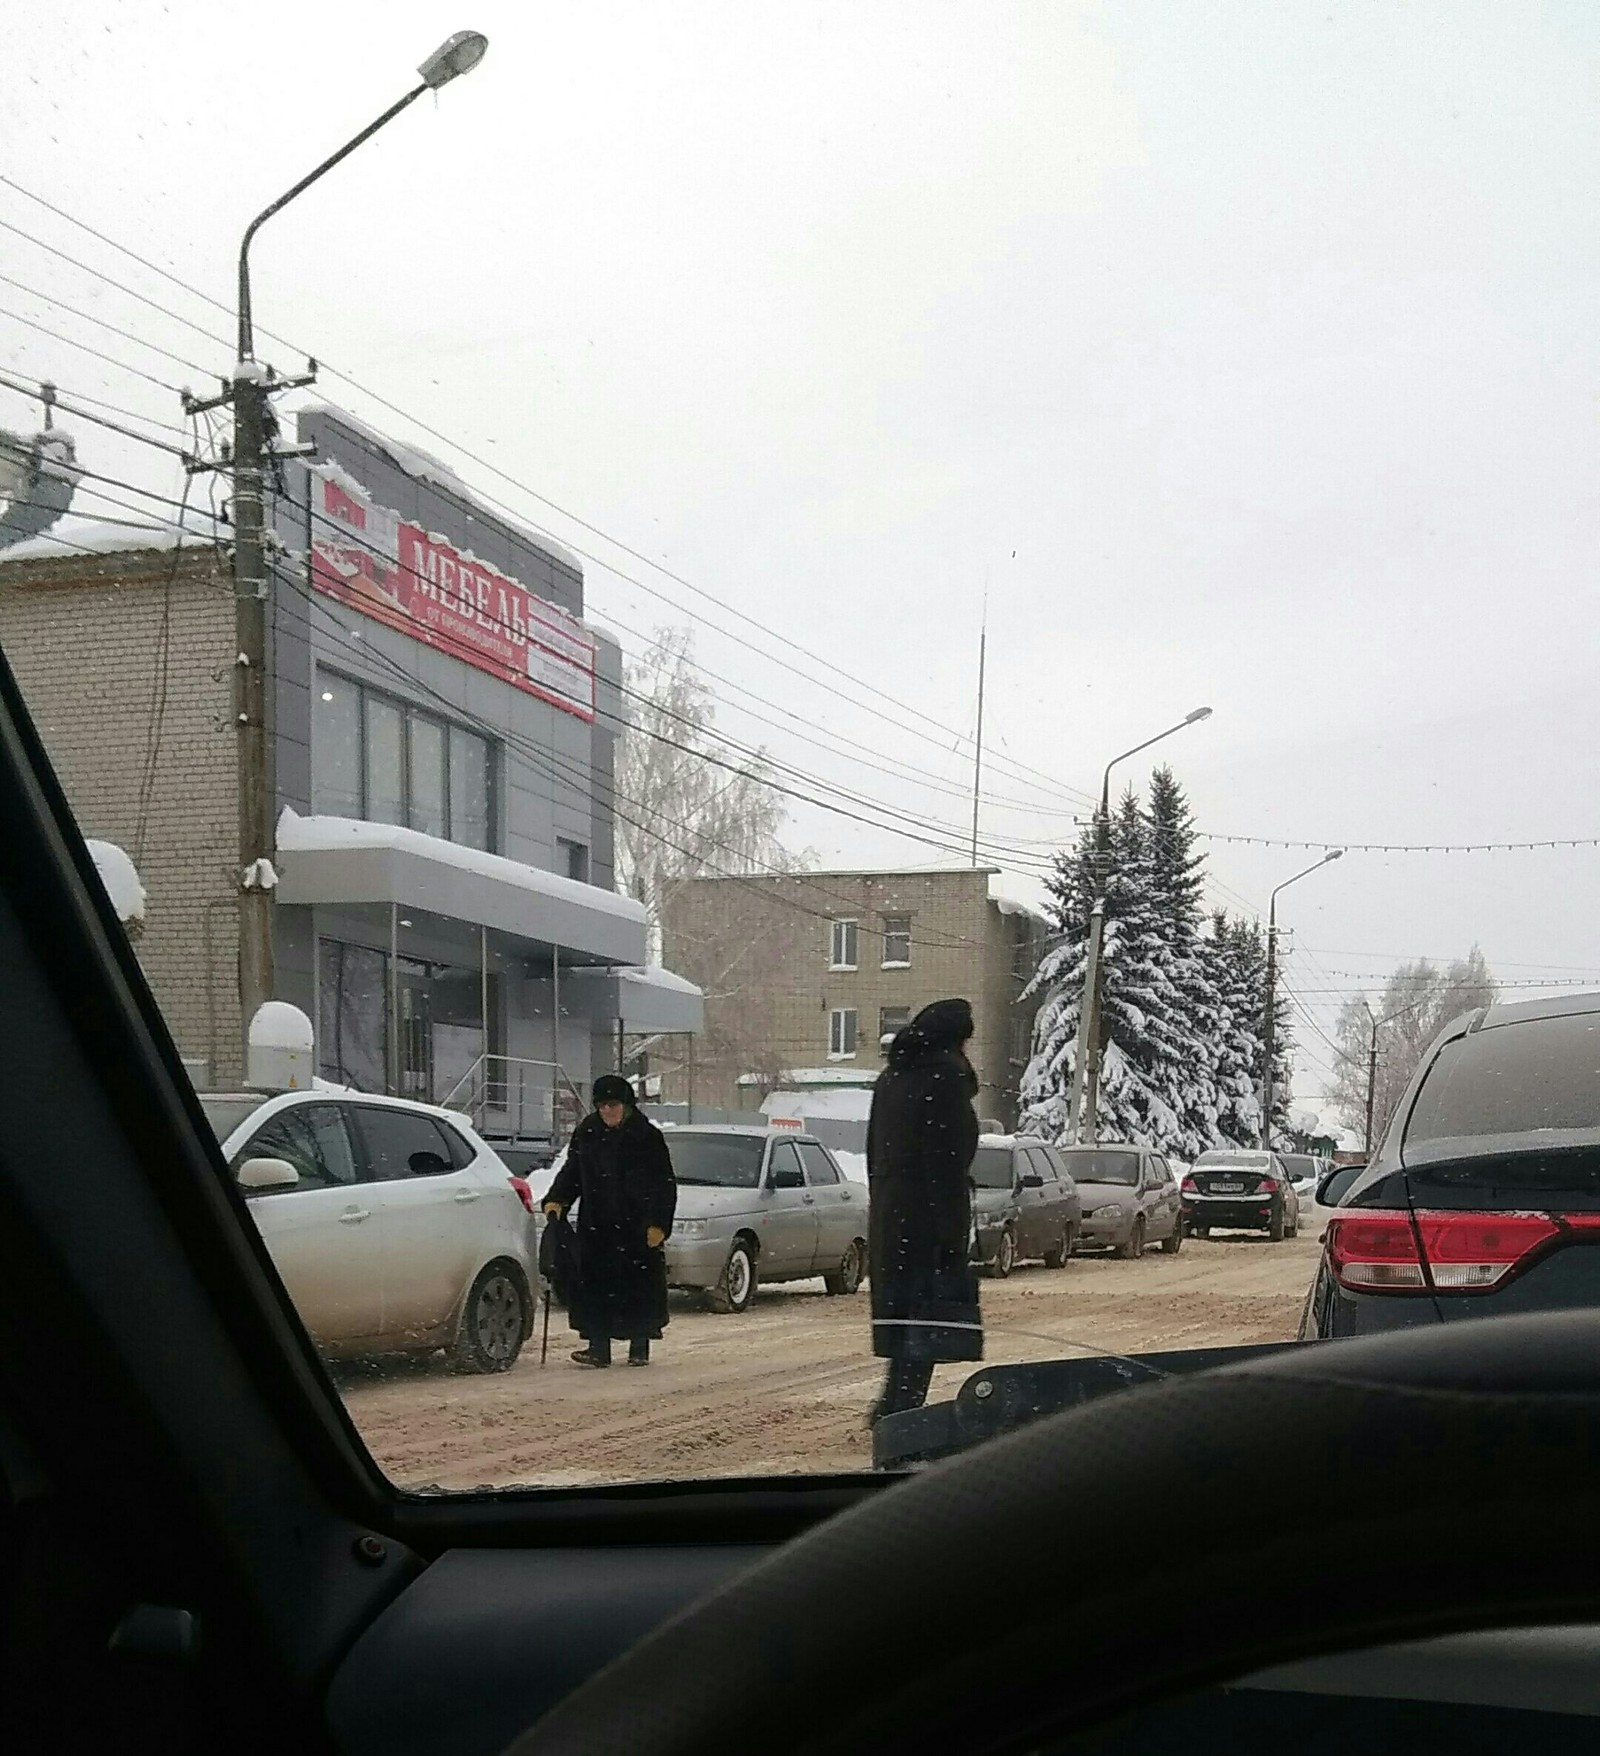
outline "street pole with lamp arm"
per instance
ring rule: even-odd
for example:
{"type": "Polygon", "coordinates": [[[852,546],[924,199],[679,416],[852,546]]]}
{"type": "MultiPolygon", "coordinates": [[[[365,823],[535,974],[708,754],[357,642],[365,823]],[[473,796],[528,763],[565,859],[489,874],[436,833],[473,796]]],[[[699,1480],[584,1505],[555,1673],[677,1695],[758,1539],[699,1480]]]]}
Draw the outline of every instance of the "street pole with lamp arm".
{"type": "Polygon", "coordinates": [[[428,90],[435,90],[479,64],[487,48],[487,39],[477,32],[460,32],[448,39],[420,66],[417,86],[255,217],[245,231],[239,251],[237,356],[231,392],[234,409],[233,493],[236,703],[240,899],[238,969],[244,1054],[248,1065],[249,1025],[259,1007],[272,997],[274,982],[271,909],[274,877],[269,868],[273,845],[266,683],[268,588],[263,484],[271,375],[256,365],[249,267],[249,247],[261,226],[428,90]]]}
{"type": "Polygon", "coordinates": [[[1342,856],[1344,849],[1334,849],[1325,854],[1322,859],[1277,886],[1271,893],[1269,900],[1269,923],[1265,1006],[1263,1022],[1264,1059],[1262,1113],[1262,1146],[1266,1151],[1271,1149],[1271,1116],[1275,1093],[1274,1069],[1275,1043],[1275,996],[1277,949],[1276,899],[1281,891],[1342,856]]]}
{"type": "Polygon", "coordinates": [[[1121,762],[1189,726],[1208,719],[1213,711],[1209,706],[1192,710],[1184,719],[1115,757],[1105,766],[1096,835],[1096,897],[1089,924],[1085,976],[1078,1031],[1068,1123],[1069,1141],[1095,1140],[1100,1062],[1100,972],[1110,848],[1109,811],[1109,783],[1112,769],[1121,762]],[[1080,1109],[1084,1126],[1079,1126],[1080,1109]]]}

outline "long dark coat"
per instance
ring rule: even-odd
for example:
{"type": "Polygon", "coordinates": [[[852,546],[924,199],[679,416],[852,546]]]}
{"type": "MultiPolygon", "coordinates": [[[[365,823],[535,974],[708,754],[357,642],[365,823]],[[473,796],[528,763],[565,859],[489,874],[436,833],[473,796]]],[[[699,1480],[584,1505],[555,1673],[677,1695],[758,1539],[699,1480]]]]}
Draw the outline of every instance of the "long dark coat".
{"type": "Polygon", "coordinates": [[[973,1102],[977,1080],[960,1046],[909,1028],[897,1036],[873,1092],[867,1147],[870,1200],[870,1277],[874,1352],[883,1357],[923,1361],[978,1360],[983,1356],[977,1275],[969,1260],[972,1207],[970,1175],[979,1133],[973,1102]]]}
{"type": "Polygon", "coordinates": [[[662,1132],[634,1108],[615,1129],[608,1128],[596,1112],[586,1116],[573,1133],[566,1162],[544,1198],[569,1212],[575,1202],[580,1278],[567,1308],[571,1327],[588,1340],[659,1338],[669,1319],[664,1251],[646,1244],[647,1227],[671,1233],[678,1190],[662,1132]]]}

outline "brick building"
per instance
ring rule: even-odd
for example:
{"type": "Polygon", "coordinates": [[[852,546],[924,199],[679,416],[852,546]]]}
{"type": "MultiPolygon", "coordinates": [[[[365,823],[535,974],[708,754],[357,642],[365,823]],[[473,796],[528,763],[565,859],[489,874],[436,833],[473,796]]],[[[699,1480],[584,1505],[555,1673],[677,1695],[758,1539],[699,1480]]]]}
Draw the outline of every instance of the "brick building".
{"type": "Polygon", "coordinates": [[[44,537],[0,553],[0,641],[84,835],[115,842],[132,856],[147,891],[147,910],[135,949],[185,1057],[238,1077],[240,1037],[235,890],[237,831],[235,747],[230,715],[233,608],[231,582],[211,545],[198,542],[175,556],[170,537],[68,523],[71,545],[44,537]],[[158,709],[161,737],[153,773],[145,780],[158,709]]]}
{"type": "MultiPolygon", "coordinates": [[[[584,579],[577,559],[480,500],[444,464],[377,434],[341,411],[319,406],[298,416],[314,458],[288,463],[269,506],[277,547],[268,608],[268,735],[275,807],[274,992],[314,1020],[318,1071],[335,1082],[463,1105],[489,1130],[539,1137],[569,1121],[593,1072],[612,1063],[620,1031],[690,1033],[700,1028],[700,997],[690,984],[647,965],[644,910],[614,891],[614,750],[624,724],[617,643],[584,620],[584,579]]],[[[176,532],[71,520],[0,553],[0,639],[86,836],[117,843],[135,859],[149,899],[136,950],[181,1050],[201,1080],[224,1087],[243,1077],[237,967],[238,846],[232,579],[207,527],[177,545],[176,532]]]]}
{"type": "Polygon", "coordinates": [[[869,1083],[882,1066],[881,1038],[907,1022],[921,1006],[945,996],[965,995],[973,1005],[977,1029],[970,1053],[980,1081],[979,1114],[1014,1124],[1019,1080],[1028,1055],[1034,1004],[1019,999],[1042,954],[1045,923],[1035,912],[991,895],[991,871],[963,869],[927,872],[826,872],[751,878],[705,878],[686,883],[670,895],[663,913],[663,960],[697,984],[706,995],[706,1029],[693,1061],[665,1071],[663,1098],[726,1109],[754,1109],[776,1088],[869,1083]]]}

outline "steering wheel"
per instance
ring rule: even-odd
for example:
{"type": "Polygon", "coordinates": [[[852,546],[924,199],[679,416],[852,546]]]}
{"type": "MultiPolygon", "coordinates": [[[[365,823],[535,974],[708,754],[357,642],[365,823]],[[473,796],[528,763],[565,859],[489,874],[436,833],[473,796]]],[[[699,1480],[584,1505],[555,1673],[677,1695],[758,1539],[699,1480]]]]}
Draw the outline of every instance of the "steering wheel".
{"type": "Polygon", "coordinates": [[[1328,1344],[1134,1390],[1046,1420],[888,1488],[804,1535],[669,1622],[573,1693],[515,1741],[506,1756],[689,1756],[750,1745],[768,1756],[898,1756],[1006,1750],[1289,1659],[1457,1630],[1587,1620],[1600,1611],[1600,1313],[1572,1312],[1485,1320],[1328,1344]]]}

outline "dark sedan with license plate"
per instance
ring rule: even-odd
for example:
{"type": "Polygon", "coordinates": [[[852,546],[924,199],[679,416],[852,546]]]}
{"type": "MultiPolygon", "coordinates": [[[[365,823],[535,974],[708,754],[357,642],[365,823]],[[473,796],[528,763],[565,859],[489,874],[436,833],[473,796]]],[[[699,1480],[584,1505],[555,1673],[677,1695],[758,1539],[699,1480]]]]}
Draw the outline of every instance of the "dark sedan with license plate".
{"type": "Polygon", "coordinates": [[[1325,1228],[1323,1256],[1301,1321],[1303,1338],[1332,1338],[1495,1315],[1600,1306],[1600,993],[1479,1008],[1448,1025],[1426,1052],[1373,1159],[1335,1194],[1325,1181],[1323,1199],[1337,1202],[1325,1228]]]}
{"type": "Polygon", "coordinates": [[[1180,1185],[1186,1231],[1203,1239],[1213,1229],[1264,1231],[1273,1242],[1297,1235],[1299,1208],[1293,1180],[1279,1155],[1268,1151],[1218,1150],[1203,1152],[1180,1185]]]}

